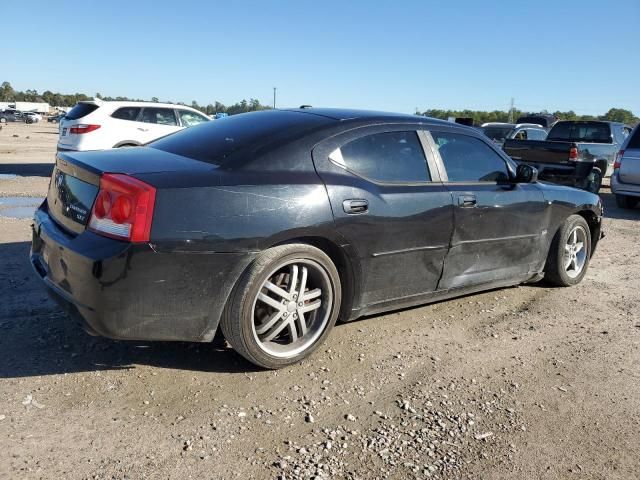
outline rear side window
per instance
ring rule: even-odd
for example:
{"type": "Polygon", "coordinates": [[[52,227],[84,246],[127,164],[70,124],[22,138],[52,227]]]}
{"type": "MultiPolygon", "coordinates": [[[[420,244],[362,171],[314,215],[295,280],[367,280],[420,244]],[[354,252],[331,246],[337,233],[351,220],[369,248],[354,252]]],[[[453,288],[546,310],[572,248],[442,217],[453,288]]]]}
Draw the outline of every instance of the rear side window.
{"type": "Polygon", "coordinates": [[[194,112],[185,110],[178,110],[178,114],[180,118],[182,125],[186,127],[189,127],[208,121],[209,119],[203,116],[194,112]]]}
{"type": "Polygon", "coordinates": [[[177,122],[174,110],[165,108],[144,108],[142,116],[142,122],[163,125],[177,126],[177,122]]]}
{"type": "Polygon", "coordinates": [[[636,127],[632,134],[631,138],[630,138],[626,148],[631,149],[640,149],[640,127],[636,127]]]}
{"type": "Polygon", "coordinates": [[[141,107],[123,107],[116,110],[111,116],[114,118],[124,120],[135,121],[140,113],[141,107]]]}
{"type": "Polygon", "coordinates": [[[380,182],[400,182],[405,183],[430,181],[431,179],[427,168],[426,159],[416,131],[397,131],[369,135],[353,141],[343,146],[331,155],[332,161],[357,174],[372,180],[380,182]]]}
{"type": "Polygon", "coordinates": [[[452,133],[430,132],[433,138],[448,175],[448,180],[452,182],[468,182],[489,181],[494,182],[507,181],[509,177],[506,162],[498,154],[482,141],[476,138],[464,135],[452,133]]]}
{"type": "Polygon", "coordinates": [[[99,107],[98,105],[90,103],[78,103],[65,115],[66,119],[73,120],[79,119],[88,115],[98,109],[99,107]]]}
{"type": "Polygon", "coordinates": [[[547,140],[554,141],[582,142],[599,143],[611,143],[611,130],[608,124],[599,122],[560,122],[555,125],[549,133],[547,140]]]}

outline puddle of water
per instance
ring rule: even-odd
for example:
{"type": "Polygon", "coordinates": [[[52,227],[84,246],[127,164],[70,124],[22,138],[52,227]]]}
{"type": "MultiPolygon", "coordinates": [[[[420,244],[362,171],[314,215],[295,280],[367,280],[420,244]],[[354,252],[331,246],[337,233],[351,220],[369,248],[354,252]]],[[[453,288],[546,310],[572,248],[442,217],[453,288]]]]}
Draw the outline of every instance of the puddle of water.
{"type": "Polygon", "coordinates": [[[40,197],[0,197],[0,217],[6,217],[23,219],[21,218],[30,218],[33,216],[34,212],[40,205],[45,198],[40,197]]]}

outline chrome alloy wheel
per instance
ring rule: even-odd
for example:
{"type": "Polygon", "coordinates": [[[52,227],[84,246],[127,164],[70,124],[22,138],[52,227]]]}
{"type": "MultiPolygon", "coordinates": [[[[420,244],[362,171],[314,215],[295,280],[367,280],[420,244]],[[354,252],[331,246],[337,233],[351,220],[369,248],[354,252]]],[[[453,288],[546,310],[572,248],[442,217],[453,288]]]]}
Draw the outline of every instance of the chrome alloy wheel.
{"type": "Polygon", "coordinates": [[[586,247],[587,241],[586,237],[587,233],[582,226],[576,226],[568,236],[566,244],[564,248],[564,267],[567,275],[571,278],[575,278],[580,275],[586,263],[587,257],[587,251],[586,247]]]}
{"type": "Polygon", "coordinates": [[[312,346],[323,333],[331,315],[333,300],[333,290],[329,276],[321,265],[310,259],[297,259],[284,262],[272,271],[262,285],[253,303],[253,335],[259,347],[266,353],[275,357],[286,358],[295,356],[312,346]]]}

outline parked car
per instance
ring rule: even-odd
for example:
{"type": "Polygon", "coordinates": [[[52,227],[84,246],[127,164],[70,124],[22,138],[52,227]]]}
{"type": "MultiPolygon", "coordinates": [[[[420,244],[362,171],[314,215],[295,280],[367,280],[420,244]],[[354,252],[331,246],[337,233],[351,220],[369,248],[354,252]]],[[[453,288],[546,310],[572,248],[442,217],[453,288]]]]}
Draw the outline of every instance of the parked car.
{"type": "Polygon", "coordinates": [[[60,133],[57,147],[58,151],[75,151],[98,150],[142,145],[180,130],[210,120],[206,115],[192,108],[180,105],[145,102],[111,101],[92,100],[80,102],[60,120],[60,133]]]}
{"type": "Polygon", "coordinates": [[[536,124],[541,126],[546,129],[550,129],[552,127],[558,122],[558,118],[554,115],[545,113],[539,113],[537,114],[527,114],[520,117],[515,122],[519,124],[522,123],[536,124]]]}
{"type": "Polygon", "coordinates": [[[47,118],[47,122],[56,124],[57,123],[58,123],[64,118],[65,114],[63,113],[52,116],[50,116],[47,118]]]}
{"type": "Polygon", "coordinates": [[[603,176],[610,176],[613,172],[613,165],[616,154],[632,128],[621,123],[600,121],[560,121],[553,126],[548,135],[546,141],[507,139],[503,147],[507,154],[519,163],[530,164],[538,169],[540,179],[576,187],[597,193],[601,186],[603,176]]]}
{"type": "Polygon", "coordinates": [[[42,116],[39,114],[35,112],[23,112],[23,115],[26,123],[36,123],[42,120],[42,116]]]}
{"type": "Polygon", "coordinates": [[[633,208],[640,203],[640,127],[636,127],[623,145],[618,155],[614,165],[614,172],[611,178],[611,189],[615,196],[617,205],[622,208],[633,208]]]}
{"type": "Polygon", "coordinates": [[[534,124],[518,124],[494,122],[484,123],[479,129],[497,145],[501,147],[506,139],[533,140],[546,140],[548,132],[542,126],[534,124]]]}
{"type": "Polygon", "coordinates": [[[30,262],[51,292],[91,333],[121,339],[212,341],[219,326],[229,343],[248,360],[266,368],[280,368],[306,357],[323,342],[337,319],[347,321],[371,314],[542,279],[562,287],[581,282],[600,237],[602,208],[598,195],[556,185],[537,183],[534,167],[517,165],[474,128],[419,116],[327,109],[294,109],[248,113],[187,129],[139,148],[82,153],[58,152],[47,198],[35,214],[30,262]]]}
{"type": "Polygon", "coordinates": [[[24,122],[25,118],[22,112],[18,110],[12,109],[7,109],[0,112],[0,123],[15,122],[24,122]]]}

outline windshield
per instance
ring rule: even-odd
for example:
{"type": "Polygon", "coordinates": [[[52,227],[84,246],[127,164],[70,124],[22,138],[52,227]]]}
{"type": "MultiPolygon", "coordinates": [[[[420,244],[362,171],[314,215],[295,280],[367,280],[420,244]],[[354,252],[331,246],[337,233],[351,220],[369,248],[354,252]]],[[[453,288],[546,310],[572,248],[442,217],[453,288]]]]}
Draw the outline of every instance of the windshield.
{"type": "Polygon", "coordinates": [[[485,135],[493,141],[504,142],[504,140],[508,138],[509,134],[513,131],[513,128],[509,126],[489,126],[485,127],[481,127],[481,129],[485,135]]]}

